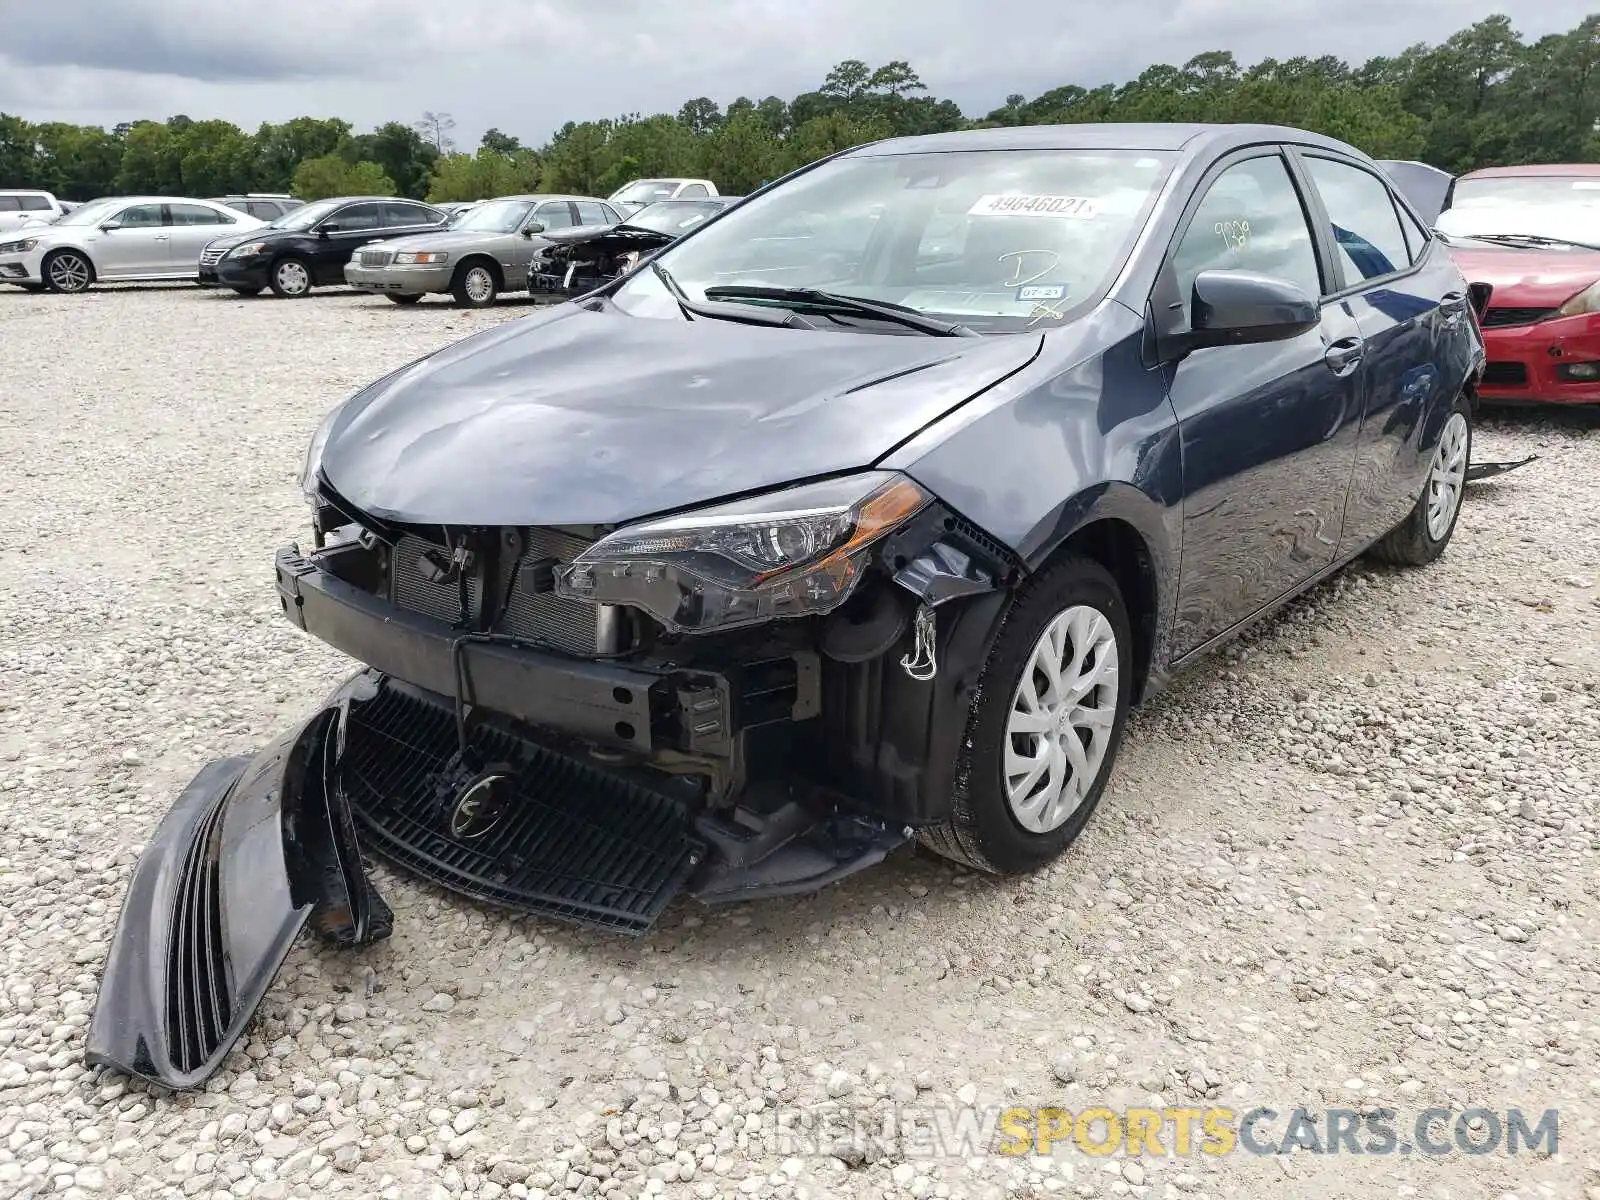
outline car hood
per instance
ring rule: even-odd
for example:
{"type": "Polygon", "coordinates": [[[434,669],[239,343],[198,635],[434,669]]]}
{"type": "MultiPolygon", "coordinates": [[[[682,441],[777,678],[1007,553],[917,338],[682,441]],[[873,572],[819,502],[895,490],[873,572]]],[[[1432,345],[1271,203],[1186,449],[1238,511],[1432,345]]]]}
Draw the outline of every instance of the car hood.
{"type": "Polygon", "coordinates": [[[960,339],[765,328],[704,319],[693,322],[629,316],[568,305],[469,338],[380,380],[342,405],[329,426],[321,457],[323,476],[344,499],[378,519],[409,524],[550,525],[612,524],[728,496],[869,466],[898,443],[1029,362],[1039,351],[1042,335],[1024,334],[960,339]]]}
{"type": "Polygon", "coordinates": [[[1468,282],[1489,284],[1493,289],[1490,302],[1492,307],[1554,308],[1600,279],[1600,252],[1500,248],[1491,246],[1481,248],[1456,245],[1451,247],[1452,256],[1468,282]]]}
{"type": "Polygon", "coordinates": [[[519,235],[481,231],[457,231],[442,229],[437,231],[411,234],[382,240],[376,243],[386,250],[410,250],[417,249],[462,250],[477,247],[519,235]]]}
{"type": "Polygon", "coordinates": [[[675,241],[675,235],[631,225],[624,222],[616,225],[579,227],[561,231],[557,234],[548,235],[548,240],[559,246],[582,246],[600,253],[607,253],[622,249],[635,250],[655,249],[675,241]]]}
{"type": "Polygon", "coordinates": [[[208,245],[213,247],[228,248],[250,241],[264,241],[299,236],[295,232],[271,228],[263,222],[245,229],[238,229],[216,236],[208,245]]]}

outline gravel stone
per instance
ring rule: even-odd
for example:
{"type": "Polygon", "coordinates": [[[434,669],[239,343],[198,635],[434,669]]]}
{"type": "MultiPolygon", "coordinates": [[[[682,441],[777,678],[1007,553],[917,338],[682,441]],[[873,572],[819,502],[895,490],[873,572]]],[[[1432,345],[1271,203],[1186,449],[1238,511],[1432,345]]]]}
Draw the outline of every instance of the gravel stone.
{"type": "Polygon", "coordinates": [[[217,1080],[195,1096],[173,1096],[81,1063],[84,1030],[133,862],[180,789],[209,758],[250,752],[311,711],[354,664],[291,629],[272,589],[273,550],[308,533],[298,477],[309,438],[329,406],[420,354],[534,311],[518,301],[467,313],[432,299],[410,309],[330,288],[294,303],[179,287],[107,287],[70,298],[0,290],[0,371],[0,1027],[0,1195],[271,1199],[305,1195],[551,1200],[555,1197],[1106,1197],[1246,1199],[1279,1192],[1347,1198],[1597,1195],[1600,1085],[1600,860],[1600,527],[1593,519],[1600,422],[1568,413],[1487,413],[1474,444],[1478,459],[1540,459],[1467,495],[1456,540],[1439,562],[1414,572],[1356,563],[1177,680],[1131,719],[1114,781],[1078,845],[1028,878],[994,881],[907,853],[809,898],[744,906],[673,905],[648,938],[624,939],[519,917],[451,897],[380,864],[374,879],[397,913],[393,939],[356,955],[301,938],[217,1080]],[[891,1105],[945,1112],[981,1097],[983,1105],[1308,1107],[1560,1107],[1562,1153],[1351,1160],[1347,1155],[1118,1160],[907,1155],[865,1134],[891,1105]],[[860,1115],[863,1132],[804,1154],[772,1135],[781,1115],[860,1115]]]}

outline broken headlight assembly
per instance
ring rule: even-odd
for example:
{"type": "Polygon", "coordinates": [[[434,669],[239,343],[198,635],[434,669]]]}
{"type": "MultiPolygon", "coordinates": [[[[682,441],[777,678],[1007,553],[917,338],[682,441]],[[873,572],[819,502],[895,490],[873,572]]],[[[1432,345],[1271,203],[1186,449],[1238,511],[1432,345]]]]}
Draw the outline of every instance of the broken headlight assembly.
{"type": "Polygon", "coordinates": [[[908,477],[890,472],[871,472],[802,486],[709,508],[623,527],[601,539],[556,574],[556,593],[596,603],[625,605],[643,610],[673,632],[698,632],[827,613],[848,600],[865,568],[872,545],[925,507],[932,497],[908,477]]]}
{"type": "Polygon", "coordinates": [[[310,443],[302,473],[301,485],[304,495],[309,499],[314,500],[319,490],[319,476],[323,453],[333,424],[343,407],[342,403],[333,407],[324,417],[310,443]]]}

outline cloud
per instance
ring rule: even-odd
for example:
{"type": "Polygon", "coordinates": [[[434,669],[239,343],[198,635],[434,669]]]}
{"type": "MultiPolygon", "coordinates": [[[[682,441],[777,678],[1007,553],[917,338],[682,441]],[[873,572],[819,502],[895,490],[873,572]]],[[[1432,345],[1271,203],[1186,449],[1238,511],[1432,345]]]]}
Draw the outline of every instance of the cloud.
{"type": "Polygon", "coordinates": [[[936,96],[953,98],[969,112],[988,111],[1012,92],[1032,94],[1070,81],[1090,86],[1129,78],[1156,61],[1180,63],[1203,50],[1229,48],[1240,61],[1330,53],[1358,62],[1421,41],[1434,42],[1498,10],[1530,37],[1573,27],[1589,12],[1590,0],[1353,0],[1333,6],[1326,0],[1123,0],[1091,10],[1053,0],[706,0],[609,0],[604,5],[575,0],[279,0],[244,11],[215,0],[48,0],[10,6],[0,39],[0,108],[36,120],[59,119],[101,124],[180,113],[233,120],[245,127],[302,114],[345,117],[360,127],[413,118],[424,109],[452,112],[465,143],[492,125],[537,143],[562,123],[634,111],[670,111],[690,97],[783,96],[812,88],[841,59],[909,60],[936,96]]]}

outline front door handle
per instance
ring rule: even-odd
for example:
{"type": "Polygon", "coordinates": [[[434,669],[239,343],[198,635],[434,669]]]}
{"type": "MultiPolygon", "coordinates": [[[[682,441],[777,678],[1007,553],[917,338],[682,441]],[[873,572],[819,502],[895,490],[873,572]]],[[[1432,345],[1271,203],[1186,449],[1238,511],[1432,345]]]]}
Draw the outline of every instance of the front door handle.
{"type": "Polygon", "coordinates": [[[1347,337],[1335,341],[1327,347],[1324,357],[1326,363],[1336,376],[1344,377],[1354,371],[1359,365],[1364,355],[1365,347],[1364,339],[1357,337],[1347,337]]]}

